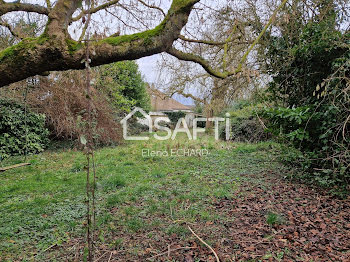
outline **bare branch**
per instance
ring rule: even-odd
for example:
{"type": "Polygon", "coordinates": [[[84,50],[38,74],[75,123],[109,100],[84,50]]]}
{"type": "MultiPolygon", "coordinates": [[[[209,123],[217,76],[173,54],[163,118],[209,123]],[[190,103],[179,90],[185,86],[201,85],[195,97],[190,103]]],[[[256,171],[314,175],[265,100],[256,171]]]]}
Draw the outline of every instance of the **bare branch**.
{"type": "Polygon", "coordinates": [[[205,102],[205,100],[200,98],[188,93],[185,93],[184,90],[178,90],[174,91],[171,95],[172,97],[175,93],[181,95],[186,98],[190,98],[193,99],[193,100],[204,104],[205,102]]]}
{"type": "Polygon", "coordinates": [[[289,0],[283,0],[283,1],[274,12],[270,18],[268,22],[263,29],[259,35],[248,49],[245,54],[244,54],[238,67],[237,70],[240,71],[243,65],[247,59],[249,54],[258,43],[267,30],[274,21],[277,15],[278,11],[284,7],[288,1],[289,0]]]}
{"type": "Polygon", "coordinates": [[[137,21],[141,24],[146,28],[149,29],[149,28],[146,23],[145,23],[140,19],[132,12],[125,6],[122,4],[120,4],[118,5],[122,8],[128,13],[137,21]]]}
{"type": "Polygon", "coordinates": [[[234,27],[231,33],[225,43],[224,48],[223,65],[223,70],[225,71],[227,67],[227,63],[228,47],[228,43],[232,40],[233,36],[233,35],[236,31],[238,27],[237,20],[234,23],[234,27]]]}
{"type": "MultiPolygon", "coordinates": [[[[114,17],[121,22],[124,26],[134,30],[140,30],[140,29],[133,26],[129,24],[128,24],[122,19],[118,16],[107,10],[106,11],[107,13],[114,17]]],[[[121,34],[120,33],[119,31],[117,32],[115,33],[117,33],[121,34]]]]}
{"type": "Polygon", "coordinates": [[[186,38],[185,36],[181,35],[180,34],[179,39],[180,39],[187,42],[203,44],[217,46],[224,45],[226,44],[226,40],[225,42],[221,42],[206,40],[198,40],[186,38]]]}
{"type": "Polygon", "coordinates": [[[148,4],[142,0],[137,0],[145,6],[149,8],[156,9],[160,11],[165,17],[166,15],[165,13],[164,10],[159,7],[154,5],[150,5],[148,4]]]}
{"type": "MultiPolygon", "coordinates": [[[[82,30],[82,32],[80,36],[78,41],[81,42],[83,39],[89,26],[91,18],[91,14],[89,11],[88,15],[88,19],[87,20],[89,21],[86,21],[82,30]]],[[[92,1],[92,5],[90,10],[94,8],[94,1],[92,1]]]]}
{"type": "Polygon", "coordinates": [[[207,73],[218,78],[224,79],[237,73],[238,73],[238,71],[234,72],[221,72],[214,69],[210,66],[208,61],[207,61],[203,58],[197,55],[183,52],[172,47],[173,48],[169,48],[166,52],[171,55],[181,60],[194,62],[200,64],[207,73]]]}
{"type": "MultiPolygon", "coordinates": [[[[228,49],[227,43],[231,41],[232,33],[228,39],[224,42],[225,48],[224,53],[223,66],[224,72],[216,70],[210,66],[209,62],[200,56],[190,53],[186,53],[174,48],[173,47],[167,50],[167,54],[168,53],[181,60],[194,62],[200,64],[206,72],[215,77],[223,79],[236,74],[242,71],[243,64],[245,63],[250,53],[260,40],[275,19],[279,10],[284,7],[288,0],[283,0],[283,1],[274,12],[267,23],[262,31],[245,53],[242,58],[235,71],[232,72],[226,71],[226,61],[227,47],[228,49]]],[[[237,25],[233,30],[234,33],[237,27],[237,25]]]]}
{"type": "Polygon", "coordinates": [[[14,31],[10,24],[9,24],[5,21],[0,18],[0,26],[6,27],[14,37],[21,39],[23,39],[23,37],[22,37],[17,33],[14,31]]]}
{"type": "Polygon", "coordinates": [[[39,5],[33,4],[23,3],[19,3],[15,2],[9,3],[2,1],[0,1],[0,16],[10,12],[19,11],[32,12],[40,14],[47,15],[49,14],[49,12],[47,8],[39,5]]]}
{"type": "Polygon", "coordinates": [[[120,0],[113,0],[99,6],[92,8],[89,10],[84,10],[77,16],[73,18],[72,17],[72,21],[77,21],[83,17],[85,15],[89,13],[92,14],[104,9],[105,9],[112,6],[113,5],[117,4],[120,0]]]}

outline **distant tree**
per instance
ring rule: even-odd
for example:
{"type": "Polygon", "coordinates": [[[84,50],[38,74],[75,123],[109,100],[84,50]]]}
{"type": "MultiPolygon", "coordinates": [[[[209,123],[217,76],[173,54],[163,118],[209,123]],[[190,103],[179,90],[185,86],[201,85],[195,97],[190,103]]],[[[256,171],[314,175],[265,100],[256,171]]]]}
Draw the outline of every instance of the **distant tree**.
{"type": "Polygon", "coordinates": [[[147,83],[143,80],[137,64],[135,61],[122,61],[124,62],[119,62],[101,66],[96,69],[96,88],[106,94],[109,101],[116,110],[128,112],[135,106],[140,107],[147,111],[150,110],[150,100],[149,95],[147,92],[147,83]]]}

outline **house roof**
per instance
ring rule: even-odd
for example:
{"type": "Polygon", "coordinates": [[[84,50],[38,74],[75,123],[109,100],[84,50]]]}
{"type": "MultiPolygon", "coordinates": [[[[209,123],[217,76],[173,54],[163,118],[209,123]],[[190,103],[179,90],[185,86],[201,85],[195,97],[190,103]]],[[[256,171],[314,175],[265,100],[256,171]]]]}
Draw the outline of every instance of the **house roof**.
{"type": "Polygon", "coordinates": [[[192,107],[190,106],[184,105],[181,103],[172,98],[169,98],[167,95],[160,91],[154,88],[149,88],[148,91],[150,95],[151,99],[152,110],[155,111],[192,111],[192,107]]]}

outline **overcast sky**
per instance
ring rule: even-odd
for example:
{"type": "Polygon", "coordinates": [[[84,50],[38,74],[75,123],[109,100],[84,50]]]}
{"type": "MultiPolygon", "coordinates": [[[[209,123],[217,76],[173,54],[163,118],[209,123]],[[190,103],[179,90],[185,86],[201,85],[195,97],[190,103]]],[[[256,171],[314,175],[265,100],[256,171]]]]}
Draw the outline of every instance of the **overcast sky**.
{"type": "MultiPolygon", "coordinates": [[[[160,57],[159,53],[158,55],[154,55],[147,57],[142,58],[137,60],[138,65],[141,72],[146,82],[151,83],[157,83],[158,75],[159,75],[157,67],[157,61],[160,57]]],[[[188,98],[175,94],[173,97],[176,100],[186,105],[193,105],[194,103],[192,99],[188,98]]]]}
{"type": "Polygon", "coordinates": [[[151,56],[142,58],[137,60],[138,64],[139,64],[139,68],[146,81],[149,83],[155,83],[157,79],[158,75],[157,70],[157,59],[158,59],[160,55],[153,55],[151,56]]]}

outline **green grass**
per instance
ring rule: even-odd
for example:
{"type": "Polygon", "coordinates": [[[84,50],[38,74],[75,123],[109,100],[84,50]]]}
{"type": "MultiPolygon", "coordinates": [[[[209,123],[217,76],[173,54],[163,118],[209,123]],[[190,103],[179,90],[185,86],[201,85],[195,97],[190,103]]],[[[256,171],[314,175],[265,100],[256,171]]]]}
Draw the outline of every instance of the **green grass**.
{"type": "MultiPolygon", "coordinates": [[[[180,222],[211,221],[224,221],[232,218],[219,213],[212,205],[215,200],[231,198],[241,181],[248,179],[250,174],[278,168],[278,163],[274,160],[279,148],[277,144],[267,142],[258,144],[235,144],[216,141],[205,136],[197,141],[188,141],[183,138],[172,141],[160,141],[134,142],[113,148],[104,148],[97,150],[95,154],[98,180],[97,186],[98,224],[100,233],[99,240],[109,246],[120,247],[125,241],[121,238],[116,238],[121,231],[124,235],[143,231],[145,236],[154,234],[154,228],[169,235],[175,234],[182,238],[186,237],[190,232],[180,222]],[[179,148],[197,149],[209,148],[210,156],[174,157],[143,157],[141,152],[144,148],[155,150],[168,150],[179,148]]],[[[10,261],[21,259],[31,260],[34,256],[39,261],[47,261],[50,251],[42,252],[54,244],[62,245],[70,239],[84,236],[85,192],[85,175],[84,166],[87,158],[79,151],[51,151],[28,158],[31,166],[14,169],[0,174],[0,260],[10,261]]],[[[12,158],[2,165],[20,162],[21,158],[12,158]]]]}
{"type": "Polygon", "coordinates": [[[270,213],[269,211],[266,217],[266,221],[268,225],[272,226],[276,225],[280,225],[284,223],[285,220],[282,215],[275,213],[270,211],[270,213]]]}

